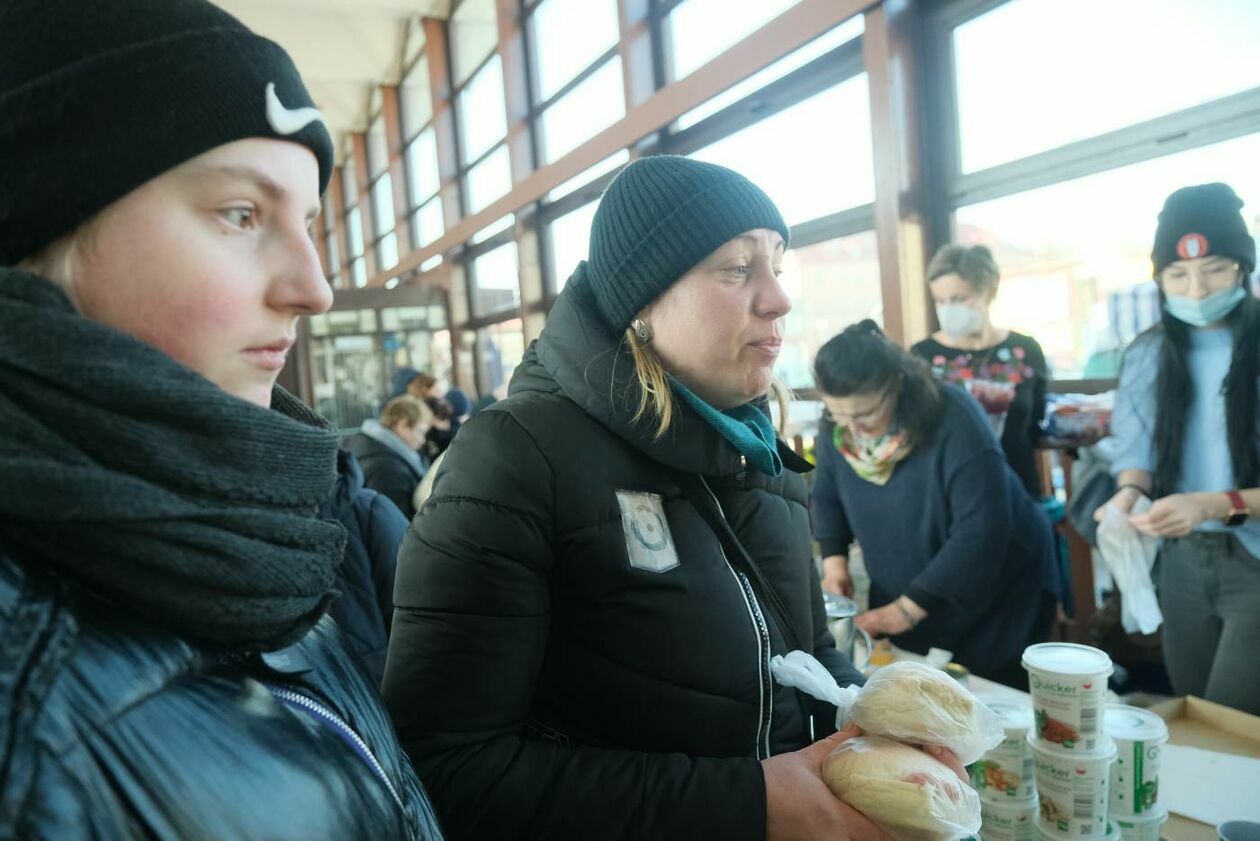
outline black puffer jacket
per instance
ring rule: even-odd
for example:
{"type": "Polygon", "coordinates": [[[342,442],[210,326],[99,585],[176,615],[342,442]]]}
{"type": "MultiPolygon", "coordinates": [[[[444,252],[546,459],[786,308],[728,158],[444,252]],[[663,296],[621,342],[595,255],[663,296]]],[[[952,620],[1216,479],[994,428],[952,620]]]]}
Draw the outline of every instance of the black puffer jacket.
{"type": "Polygon", "coordinates": [[[834,730],[835,709],[771,685],[767,660],[785,649],[782,636],[742,575],[726,562],[718,538],[677,486],[670,467],[705,477],[737,535],[786,603],[796,633],[845,685],[859,679],[827,631],[811,549],[803,460],[781,446],[787,469],[778,479],[744,469],[738,452],[687,407],[664,440],[652,442],[648,426],[630,423],[638,393],[628,356],[594,315],[586,286],[574,282],[558,300],[544,332],[514,376],[511,396],[471,418],[447,453],[445,464],[400,553],[395,616],[385,682],[386,701],[451,839],[762,839],[765,831],[765,789],[759,758],[808,745],[812,725],[817,738],[834,730]]]}
{"type": "Polygon", "coordinates": [[[346,530],[347,536],[344,558],[336,573],[336,584],[339,594],[328,611],[344,633],[352,651],[357,655],[376,685],[380,684],[383,674],[393,610],[393,591],[397,553],[408,524],[405,517],[387,497],[365,486],[363,473],[353,455],[344,449],[338,451],[338,476],[332,493],[320,510],[319,518],[339,521],[346,530]]]}
{"type": "Polygon", "coordinates": [[[37,564],[20,565],[0,552],[0,755],[0,839],[135,839],[303,839],[398,839],[441,838],[433,814],[373,689],[339,640],[337,627],[326,617],[299,644],[262,657],[236,658],[195,646],[183,638],[135,619],[132,613],[82,596],[62,578],[36,572],[37,564]],[[305,708],[313,705],[334,714],[341,725],[305,708]],[[345,724],[362,740],[357,747],[345,724]]]}

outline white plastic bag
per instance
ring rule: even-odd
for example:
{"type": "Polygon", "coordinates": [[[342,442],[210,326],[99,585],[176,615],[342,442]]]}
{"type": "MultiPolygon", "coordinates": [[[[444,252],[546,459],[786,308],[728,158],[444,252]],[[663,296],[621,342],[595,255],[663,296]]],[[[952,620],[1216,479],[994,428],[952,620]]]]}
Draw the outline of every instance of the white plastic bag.
{"type": "Polygon", "coordinates": [[[878,736],[864,736],[846,740],[824,760],[822,771],[823,780],[837,797],[862,813],[898,841],[953,841],[975,835],[980,829],[982,816],[979,798],[975,790],[961,782],[949,768],[928,754],[898,742],[878,736]]]}
{"type": "MultiPolygon", "coordinates": [[[[1097,530],[1097,542],[1099,551],[1121,593],[1121,623],[1126,632],[1153,633],[1162,624],[1162,615],[1150,575],[1158,548],[1158,539],[1138,531],[1129,521],[1129,516],[1113,505],[1107,504],[1103,519],[1097,530]]],[[[1152,502],[1143,496],[1133,507],[1132,514],[1142,514],[1151,509],[1152,502]]]]}
{"type": "Polygon", "coordinates": [[[943,746],[951,750],[964,765],[969,765],[1003,742],[1005,730],[998,716],[949,675],[928,665],[912,662],[895,662],[878,670],[868,680],[849,709],[849,716],[864,732],[877,734],[908,743],[943,746]]]}
{"type": "Polygon", "coordinates": [[[772,657],[770,666],[773,677],[781,685],[799,690],[816,699],[835,705],[838,709],[837,724],[839,728],[850,706],[856,698],[860,690],[859,686],[840,687],[835,679],[815,657],[803,650],[793,650],[784,655],[776,655],[772,657]]]}
{"type": "Polygon", "coordinates": [[[910,744],[940,746],[950,749],[964,765],[973,763],[1002,742],[1006,733],[998,717],[963,686],[943,672],[921,663],[897,662],[879,669],[862,688],[840,688],[830,674],[812,655],[802,651],[795,651],[771,659],[771,672],[780,684],[799,689],[812,697],[838,706],[837,728],[849,718],[866,733],[886,737],[910,744]]]}

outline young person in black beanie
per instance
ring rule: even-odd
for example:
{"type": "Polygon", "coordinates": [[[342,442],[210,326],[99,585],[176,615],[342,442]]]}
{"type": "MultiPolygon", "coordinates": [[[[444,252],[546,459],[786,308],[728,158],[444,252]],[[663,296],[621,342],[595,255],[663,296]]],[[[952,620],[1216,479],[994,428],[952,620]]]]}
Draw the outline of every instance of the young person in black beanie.
{"type": "Polygon", "coordinates": [[[1260,715],[1260,671],[1255,665],[1260,642],[1260,433],[1257,382],[1260,375],[1260,304],[1247,287],[1255,264],[1255,245],[1241,213],[1243,203],[1226,184],[1215,183],[1183,188],[1169,196],[1159,216],[1152,259],[1164,311],[1161,322],[1139,336],[1125,354],[1107,453],[1120,489],[1094,516],[1101,521],[1109,504],[1127,515],[1142,497],[1155,500],[1149,512],[1129,516],[1133,527],[1164,540],[1159,556],[1157,581],[1164,618],[1163,644],[1166,665],[1176,694],[1190,694],[1260,715]]]}
{"type": "Polygon", "coordinates": [[[338,524],[315,517],[335,478],[336,431],[275,384],[300,316],[325,311],[331,299],[307,231],[332,167],[331,140],[289,57],[205,0],[6,0],[0,7],[0,436],[0,706],[0,837],[76,839],[439,838],[432,812],[376,694],[326,613],[346,536],[338,524]]]}
{"type": "Polygon", "coordinates": [[[828,631],[811,546],[803,461],[775,435],[767,403],[778,394],[771,373],[790,303],[777,279],[789,229],[765,193],[728,168],[662,155],[633,162],[611,183],[594,216],[588,260],[580,264],[512,379],[508,397],[474,414],[455,438],[400,551],[393,626],[383,691],[396,723],[452,839],[725,839],[882,838],[878,829],[831,794],[819,777],[822,759],[851,732],[835,733],[836,709],[773,683],[769,658],[796,647],[813,653],[843,686],[862,680],[828,631]]]}

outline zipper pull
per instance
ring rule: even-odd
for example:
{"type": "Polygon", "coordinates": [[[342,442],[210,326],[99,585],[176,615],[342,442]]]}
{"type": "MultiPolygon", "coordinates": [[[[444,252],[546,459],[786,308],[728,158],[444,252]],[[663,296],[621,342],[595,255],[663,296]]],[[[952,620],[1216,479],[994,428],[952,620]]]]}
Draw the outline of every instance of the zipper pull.
{"type": "Polygon", "coordinates": [[[747,460],[745,455],[741,453],[739,456],[740,465],[740,469],[735,478],[737,482],[742,484],[745,480],[747,475],[747,460]]]}

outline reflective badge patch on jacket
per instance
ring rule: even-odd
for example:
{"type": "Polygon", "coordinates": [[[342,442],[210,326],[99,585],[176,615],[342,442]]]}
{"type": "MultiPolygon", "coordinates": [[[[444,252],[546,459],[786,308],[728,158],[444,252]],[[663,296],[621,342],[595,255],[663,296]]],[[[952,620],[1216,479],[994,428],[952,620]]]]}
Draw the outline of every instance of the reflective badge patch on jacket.
{"type": "Polygon", "coordinates": [[[678,556],[665,518],[660,496],[652,493],[616,490],[629,560],[632,567],[660,573],[679,566],[678,556]]]}

